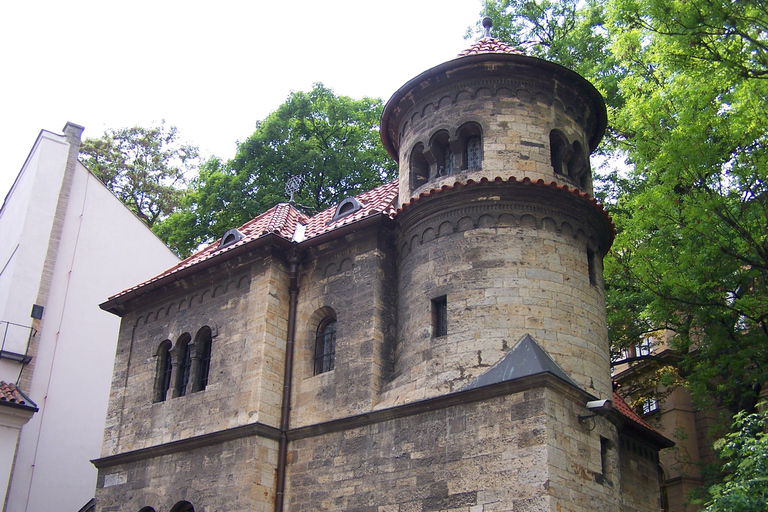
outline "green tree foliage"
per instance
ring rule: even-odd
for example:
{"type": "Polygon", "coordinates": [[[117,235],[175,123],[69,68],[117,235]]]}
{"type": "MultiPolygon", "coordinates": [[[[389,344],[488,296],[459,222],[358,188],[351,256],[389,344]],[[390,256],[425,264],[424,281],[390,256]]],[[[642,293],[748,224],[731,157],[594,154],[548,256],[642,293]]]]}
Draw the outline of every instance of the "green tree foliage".
{"type": "Polygon", "coordinates": [[[348,196],[358,194],[393,178],[396,174],[397,165],[386,153],[381,144],[378,129],[382,106],[381,100],[368,98],[357,100],[335,94],[318,82],[310,92],[295,92],[274,112],[258,124],[254,133],[245,141],[239,144],[235,158],[226,163],[214,158],[202,166],[198,177],[193,181],[182,209],[163,222],[156,231],[181,254],[188,254],[200,244],[213,241],[230,228],[237,227],[276,204],[288,200],[284,185],[290,177],[297,176],[301,179],[301,188],[295,195],[296,206],[311,215],[334,204],[348,196]]]}
{"type": "Polygon", "coordinates": [[[719,456],[725,463],[722,469],[724,476],[723,481],[709,488],[710,499],[702,512],[759,512],[764,510],[768,499],[768,435],[765,430],[768,423],[768,414],[747,414],[743,411],[736,416],[733,426],[733,432],[716,442],[715,447],[719,456]]]}
{"type": "Polygon", "coordinates": [[[508,28],[507,38],[532,53],[568,65],[592,81],[606,96],[612,135],[602,149],[624,155],[631,167],[628,172],[609,175],[603,183],[603,197],[614,198],[609,208],[619,233],[605,264],[610,331],[615,349],[635,344],[646,333],[668,328],[673,333],[672,346],[681,356],[676,368],[701,405],[710,399],[735,411],[753,408],[758,390],[768,379],[768,207],[768,139],[768,13],[762,1],[699,0],[511,1],[488,2],[501,19],[493,23],[508,28]]]}
{"type": "Polygon", "coordinates": [[[84,140],[80,149],[80,160],[92,172],[124,203],[150,227],[176,210],[185,194],[186,175],[195,169],[199,161],[198,147],[178,143],[178,130],[173,126],[168,127],[164,125],[148,128],[137,127],[107,130],[101,138],[84,140]]]}

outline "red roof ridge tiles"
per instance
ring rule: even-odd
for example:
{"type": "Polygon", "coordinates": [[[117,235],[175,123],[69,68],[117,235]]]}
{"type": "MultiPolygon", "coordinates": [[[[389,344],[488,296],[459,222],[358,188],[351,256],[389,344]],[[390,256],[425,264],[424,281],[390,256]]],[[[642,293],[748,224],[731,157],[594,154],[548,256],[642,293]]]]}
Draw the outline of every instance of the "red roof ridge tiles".
{"type": "Polygon", "coordinates": [[[525,55],[525,53],[509,44],[503,41],[490,37],[483,37],[468,48],[458,54],[457,57],[489,53],[525,55]]]}

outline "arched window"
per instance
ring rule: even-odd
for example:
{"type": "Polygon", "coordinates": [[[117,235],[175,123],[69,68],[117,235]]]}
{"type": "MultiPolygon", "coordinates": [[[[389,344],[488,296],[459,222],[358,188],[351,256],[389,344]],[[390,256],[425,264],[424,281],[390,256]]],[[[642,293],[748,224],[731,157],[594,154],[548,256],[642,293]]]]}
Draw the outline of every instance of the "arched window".
{"type": "Polygon", "coordinates": [[[186,501],[181,501],[174,505],[174,506],[171,510],[171,512],[194,512],[194,508],[191,503],[190,503],[186,501]]]}
{"type": "Polygon", "coordinates": [[[429,163],[423,154],[424,148],[423,144],[420,143],[415,146],[411,152],[410,161],[410,182],[412,190],[417,188],[426,183],[429,177],[429,163]]]}
{"type": "Polygon", "coordinates": [[[192,392],[202,391],[207,387],[209,376],[212,351],[212,336],[211,329],[206,326],[198,331],[195,342],[196,350],[200,357],[195,359],[197,366],[195,373],[195,380],[192,387],[192,392]]]}
{"type": "Polygon", "coordinates": [[[154,402],[161,402],[166,400],[167,393],[170,387],[172,370],[172,360],[170,352],[171,344],[170,340],[165,340],[159,345],[157,353],[157,363],[155,385],[154,402]]]}
{"type": "Polygon", "coordinates": [[[461,165],[461,170],[478,170],[482,168],[483,157],[482,134],[482,128],[477,122],[468,122],[461,126],[457,131],[457,138],[459,145],[463,150],[461,165]]]}
{"type": "Polygon", "coordinates": [[[147,506],[140,509],[139,512],[156,512],[154,508],[147,506]]]}
{"type": "Polygon", "coordinates": [[[473,136],[468,139],[466,144],[467,166],[468,170],[478,169],[482,169],[482,161],[481,140],[479,136],[473,136]]]}
{"type": "Polygon", "coordinates": [[[337,321],[333,318],[327,318],[321,322],[318,327],[315,342],[314,373],[316,375],[331,371],[335,368],[335,355],[336,333],[337,321]]]}
{"type": "Polygon", "coordinates": [[[587,188],[590,174],[589,161],[579,141],[574,141],[571,148],[571,156],[568,165],[568,175],[577,182],[581,188],[587,188]]]}
{"type": "Polygon", "coordinates": [[[176,386],[178,392],[176,396],[184,396],[186,393],[189,380],[192,363],[192,354],[189,346],[190,336],[186,334],[179,339],[176,347],[179,364],[178,373],[178,378],[176,386]]]}
{"type": "Polygon", "coordinates": [[[555,173],[555,174],[566,175],[568,170],[567,168],[570,158],[570,149],[567,138],[565,136],[561,131],[555,129],[550,132],[550,148],[551,164],[555,173]]]}
{"type": "Polygon", "coordinates": [[[455,166],[455,161],[454,154],[449,142],[449,133],[445,130],[440,130],[431,137],[430,144],[430,149],[429,153],[434,161],[434,172],[432,177],[441,177],[453,174],[455,166]]]}

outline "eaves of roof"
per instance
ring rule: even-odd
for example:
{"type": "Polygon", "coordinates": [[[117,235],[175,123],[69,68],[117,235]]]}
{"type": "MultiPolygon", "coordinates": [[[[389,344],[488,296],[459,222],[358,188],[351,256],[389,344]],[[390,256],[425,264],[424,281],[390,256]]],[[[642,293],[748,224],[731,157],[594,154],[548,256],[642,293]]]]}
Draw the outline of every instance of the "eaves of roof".
{"type": "Polygon", "coordinates": [[[632,410],[619,394],[613,391],[613,409],[623,417],[625,430],[633,431],[639,434],[642,439],[651,440],[657,444],[657,448],[668,448],[674,446],[675,443],[659,432],[641,418],[636,412],[632,410]]]}
{"type": "Polygon", "coordinates": [[[609,232],[609,246],[614,241],[616,229],[609,214],[597,200],[585,193],[573,188],[553,182],[546,182],[542,180],[533,181],[527,177],[520,180],[513,176],[505,178],[498,176],[492,180],[484,177],[478,181],[470,179],[465,182],[457,181],[452,184],[429,190],[405,203],[395,213],[399,215],[414,207],[421,201],[464,187],[491,185],[501,186],[510,184],[522,187],[535,187],[541,190],[545,189],[574,198],[579,201],[583,202],[601,216],[607,224],[609,232]]]}
{"type": "Polygon", "coordinates": [[[286,203],[279,204],[246,223],[238,229],[244,235],[242,239],[227,247],[220,248],[218,240],[171,268],[149,280],[116,294],[100,305],[101,309],[120,316],[124,313],[124,305],[127,301],[222,263],[259,247],[272,246],[284,250],[295,248],[303,250],[317,244],[381,223],[392,228],[394,212],[393,204],[397,197],[397,181],[392,181],[356,196],[363,208],[333,221],[335,207],[329,208],[312,217],[308,217],[286,203]],[[302,240],[296,237],[299,225],[305,226],[302,240]]]}
{"type": "Polygon", "coordinates": [[[35,412],[39,411],[37,405],[23,393],[13,384],[0,381],[0,406],[10,407],[27,411],[35,412]]]}

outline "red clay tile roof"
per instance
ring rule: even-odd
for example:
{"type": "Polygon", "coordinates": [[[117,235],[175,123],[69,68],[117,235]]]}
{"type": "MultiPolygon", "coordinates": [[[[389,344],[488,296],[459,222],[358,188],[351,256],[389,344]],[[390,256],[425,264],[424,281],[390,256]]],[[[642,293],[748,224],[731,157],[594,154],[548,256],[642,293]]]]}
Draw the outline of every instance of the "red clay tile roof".
{"type": "Polygon", "coordinates": [[[151,284],[171,277],[183,270],[224,254],[270,234],[274,234],[288,241],[301,242],[360,220],[366,217],[382,213],[390,217],[394,217],[395,211],[394,206],[398,193],[398,181],[394,180],[354,197],[363,206],[359,210],[331,222],[336,210],[336,206],[327,209],[312,217],[303,214],[287,203],[278,204],[237,229],[245,236],[235,243],[219,249],[220,239],[207,246],[178,264],[155,277],[110,297],[108,302],[151,284]],[[296,236],[299,226],[306,226],[303,234],[298,240],[296,236]]]}
{"type": "Polygon", "coordinates": [[[395,215],[394,203],[398,195],[398,183],[396,179],[390,182],[363,193],[354,198],[363,206],[359,210],[331,222],[336,212],[336,206],[327,209],[310,218],[305,233],[305,239],[309,239],[324,233],[338,228],[374,214],[383,213],[391,217],[395,215]]]}
{"type": "Polygon", "coordinates": [[[498,53],[524,55],[524,53],[505,42],[489,37],[484,37],[471,46],[457,55],[457,57],[460,57],[485,53],[498,53]]]}
{"type": "Polygon", "coordinates": [[[154,283],[170,279],[183,270],[224,255],[237,248],[271,234],[278,236],[288,242],[304,242],[368,217],[382,214],[392,218],[426,197],[464,186],[489,183],[496,184],[512,183],[522,186],[546,187],[573,196],[599,210],[609,224],[611,241],[615,233],[615,228],[608,214],[597,201],[586,194],[567,186],[541,180],[534,182],[528,178],[518,181],[514,176],[506,179],[498,177],[492,181],[484,178],[477,182],[469,180],[465,183],[459,182],[426,192],[404,204],[399,210],[394,210],[398,193],[398,181],[394,180],[354,197],[363,206],[359,210],[333,221],[336,210],[336,205],[310,217],[300,212],[287,203],[281,203],[246,223],[238,229],[243,235],[242,239],[224,248],[219,249],[219,239],[166,271],[151,279],[110,297],[104,306],[116,299],[154,283]]]}
{"type": "Polygon", "coordinates": [[[625,418],[650,430],[655,430],[636,413],[624,400],[615,390],[613,393],[613,407],[619,411],[625,418]]]}
{"type": "Polygon", "coordinates": [[[12,404],[18,406],[25,407],[31,409],[37,410],[37,405],[27,397],[13,384],[0,381],[0,405],[12,404]]]}
{"type": "Polygon", "coordinates": [[[659,432],[646,422],[633,410],[629,406],[615,390],[613,393],[613,408],[617,410],[625,419],[629,423],[637,430],[649,434],[659,442],[663,446],[670,447],[676,444],[659,432]]]}

